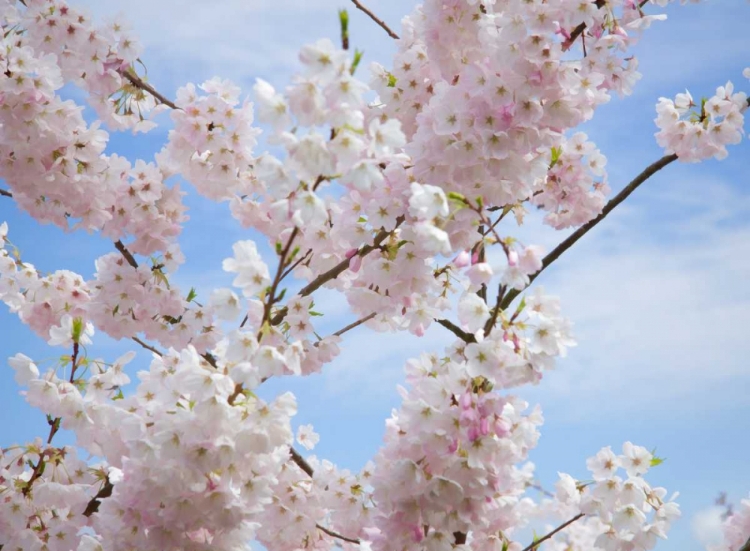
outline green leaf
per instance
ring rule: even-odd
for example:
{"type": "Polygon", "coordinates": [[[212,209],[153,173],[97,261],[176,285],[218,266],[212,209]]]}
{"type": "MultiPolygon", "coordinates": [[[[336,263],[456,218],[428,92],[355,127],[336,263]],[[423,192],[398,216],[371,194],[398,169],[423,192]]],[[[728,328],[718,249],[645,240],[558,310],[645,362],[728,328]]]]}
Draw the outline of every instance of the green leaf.
{"type": "Polygon", "coordinates": [[[320,317],[324,316],[324,314],[316,311],[310,310],[309,313],[310,316],[316,317],[320,317]]]}
{"type": "Polygon", "coordinates": [[[387,73],[388,75],[388,82],[387,86],[390,87],[395,87],[397,82],[397,78],[391,73],[387,73]]]}
{"type": "Polygon", "coordinates": [[[557,163],[562,153],[562,148],[558,148],[554,147],[551,150],[551,158],[550,169],[552,169],[557,163]]]}
{"type": "Polygon", "coordinates": [[[73,320],[72,329],[72,336],[74,343],[78,343],[81,337],[84,328],[83,319],[78,317],[73,320]]]}
{"type": "Polygon", "coordinates": [[[350,75],[354,75],[364,55],[364,51],[355,48],[352,64],[350,70],[350,75]]]}
{"type": "Polygon", "coordinates": [[[186,300],[187,302],[191,302],[197,297],[197,293],[195,289],[196,288],[191,288],[187,296],[186,300]]]}
{"type": "Polygon", "coordinates": [[[657,456],[656,453],[656,448],[654,448],[651,452],[652,456],[653,456],[650,462],[650,467],[655,467],[660,465],[666,461],[666,458],[662,458],[657,456]]]}
{"type": "Polygon", "coordinates": [[[467,203],[465,196],[457,192],[449,192],[448,194],[448,198],[455,201],[463,203],[467,203]]]}

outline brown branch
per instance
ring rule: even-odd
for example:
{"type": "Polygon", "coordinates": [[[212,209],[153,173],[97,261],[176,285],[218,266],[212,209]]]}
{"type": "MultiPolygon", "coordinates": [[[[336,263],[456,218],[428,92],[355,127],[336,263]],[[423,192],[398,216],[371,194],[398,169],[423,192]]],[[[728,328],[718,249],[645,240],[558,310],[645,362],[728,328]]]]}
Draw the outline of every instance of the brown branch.
{"type": "Polygon", "coordinates": [[[541,538],[537,540],[533,543],[524,548],[523,551],[530,551],[534,549],[544,542],[552,537],[556,534],[564,529],[571,524],[575,522],[581,518],[586,515],[584,513],[580,513],[564,523],[541,538]]]}
{"type": "Polygon", "coordinates": [[[473,343],[477,341],[474,335],[463,330],[459,327],[450,321],[446,319],[435,319],[436,322],[455,334],[458,337],[467,343],[473,343]]]}
{"type": "Polygon", "coordinates": [[[179,109],[172,101],[168,99],[147,83],[128,69],[124,69],[120,74],[130,82],[134,86],[149,93],[150,94],[161,103],[166,105],[173,109],[179,109]]]}
{"type": "Polygon", "coordinates": [[[389,36],[394,39],[399,39],[399,37],[383,20],[379,18],[369,9],[365,6],[358,0],[352,0],[353,4],[360,10],[366,14],[376,23],[382,28],[386,31],[389,36]]]}
{"type": "Polygon", "coordinates": [[[497,296],[496,303],[492,311],[491,316],[486,323],[484,329],[484,336],[487,337],[490,333],[495,325],[500,312],[502,308],[502,300],[504,296],[507,289],[501,282],[498,287],[498,291],[497,296]]]}
{"type": "MultiPolygon", "coordinates": [[[[569,38],[563,43],[563,51],[567,51],[577,39],[584,31],[586,28],[586,24],[582,22],[577,26],[574,29],[571,33],[569,38]]],[[[596,4],[597,8],[601,8],[605,4],[605,0],[597,0],[595,4],[596,4]]]]}
{"type": "MultiPolygon", "coordinates": [[[[38,461],[34,466],[30,477],[22,491],[23,496],[28,496],[35,481],[42,476],[44,469],[45,462],[44,458],[47,450],[43,450],[40,454],[38,461]]],[[[78,366],[78,357],[80,346],[78,342],[73,342],[73,352],[71,358],[71,373],[68,381],[72,384],[75,379],[76,370],[78,366]]],[[[62,419],[60,416],[53,419],[49,415],[47,418],[50,429],[46,443],[50,445],[54,437],[59,430],[62,419]]]]}
{"type": "Polygon", "coordinates": [[[337,533],[319,524],[316,524],[316,527],[328,535],[332,537],[340,539],[344,541],[356,544],[361,544],[359,539],[350,538],[337,533]]]}
{"type": "Polygon", "coordinates": [[[11,192],[1,189],[0,190],[0,196],[2,196],[12,198],[13,196],[11,192]]]}
{"type": "MultiPolygon", "coordinates": [[[[745,544],[738,550],[740,551],[750,551],[750,537],[745,544]]],[[[750,104],[750,101],[749,102],[750,104]]]]}
{"type": "Polygon", "coordinates": [[[277,270],[269,292],[267,299],[264,304],[264,310],[257,339],[260,343],[265,324],[271,320],[271,313],[273,306],[277,300],[276,297],[276,292],[282,279],[282,275],[287,265],[287,256],[291,249],[294,240],[299,232],[299,228],[295,226],[290,235],[286,244],[280,254],[277,270]]]}
{"type": "MultiPolygon", "coordinates": [[[[642,184],[657,172],[678,159],[677,155],[673,154],[663,157],[649,166],[633,180],[616,196],[606,204],[600,215],[582,226],[561,243],[543,259],[542,268],[535,274],[530,277],[529,286],[547,268],[575,243],[598,224],[613,210],[626,199],[642,184]]],[[[505,310],[522,291],[512,290],[505,297],[502,302],[501,308],[505,310]]]]}
{"type": "Polygon", "coordinates": [[[333,334],[333,336],[341,336],[347,332],[361,325],[374,318],[377,314],[375,311],[367,316],[356,321],[350,324],[338,331],[333,334]]]}
{"type": "Polygon", "coordinates": [[[163,356],[163,353],[154,347],[146,343],[137,337],[132,337],[131,339],[138,344],[144,348],[154,353],[159,356],[163,356]]]}
{"type": "Polygon", "coordinates": [[[298,465],[306,474],[312,478],[314,474],[314,471],[307,461],[292,447],[290,447],[290,454],[292,461],[298,465]]]}
{"type": "MultiPolygon", "coordinates": [[[[311,294],[328,282],[335,279],[342,273],[348,269],[351,258],[346,258],[335,266],[317,277],[299,291],[298,296],[303,297],[311,294]]],[[[383,229],[377,235],[374,240],[372,245],[364,245],[356,254],[356,256],[362,257],[379,248],[382,243],[393,232],[383,229]]],[[[271,320],[271,324],[276,325],[280,324],[286,316],[288,309],[284,306],[271,320]]],[[[396,229],[403,223],[404,217],[402,216],[397,219],[396,229]]]]}
{"type": "Polygon", "coordinates": [[[95,496],[95,497],[90,500],[85,509],[83,513],[84,516],[89,517],[93,514],[97,512],[102,499],[105,498],[110,497],[112,493],[114,487],[112,483],[106,477],[104,485],[95,496]]]}
{"type": "Polygon", "coordinates": [[[117,240],[114,244],[115,244],[115,248],[119,251],[128,263],[131,266],[135,269],[138,269],[138,264],[134,257],[130,252],[124,245],[121,240],[117,240]]]}

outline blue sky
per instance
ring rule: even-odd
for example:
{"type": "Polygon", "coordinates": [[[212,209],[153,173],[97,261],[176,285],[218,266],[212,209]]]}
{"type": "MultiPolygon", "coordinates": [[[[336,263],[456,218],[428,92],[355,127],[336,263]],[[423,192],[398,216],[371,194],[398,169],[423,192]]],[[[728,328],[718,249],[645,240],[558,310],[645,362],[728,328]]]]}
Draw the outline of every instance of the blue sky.
{"type": "MultiPolygon", "coordinates": [[[[695,539],[690,521],[723,489],[735,503],[750,492],[749,454],[750,414],[750,337],[750,168],[750,144],[733,147],[728,160],[695,165],[673,164],[653,178],[537,281],[562,299],[565,314],[572,319],[579,344],[537,388],[522,388],[517,394],[542,406],[546,420],[539,446],[531,455],[543,485],[552,486],[558,470],[585,477],[585,459],[607,444],[617,449],[627,439],[657,450],[668,461],[653,472],[652,481],[679,492],[684,515],[659,551],[697,551],[703,548],[695,539]]],[[[199,83],[216,75],[233,80],[248,92],[257,76],[282,88],[296,69],[298,47],[321,37],[338,37],[336,9],[348,6],[345,0],[239,0],[175,2],[88,0],[83,3],[99,17],[123,11],[146,46],[144,57],[152,83],[169,97],[186,81],[199,83]]],[[[653,26],[637,49],[643,79],[632,97],[605,105],[585,129],[607,157],[610,183],[615,192],[662,154],[654,141],[654,106],[659,96],[673,96],[687,88],[698,98],[730,79],[742,90],[750,87],[740,72],[750,64],[749,5],[742,0],[723,0],[667,9],[669,20],[653,26]]],[[[342,355],[319,376],[271,381],[263,389],[268,396],[290,389],[299,397],[298,423],[313,423],[322,440],[314,452],[345,467],[359,469],[379,448],[385,419],[399,402],[395,387],[402,379],[403,362],[424,350],[439,351],[450,342],[452,335],[435,326],[420,340],[407,335],[380,335],[361,329],[346,336],[342,355]]],[[[180,240],[189,262],[176,275],[184,289],[195,286],[204,297],[211,288],[229,285],[232,278],[221,271],[221,260],[231,255],[231,243],[249,236],[229,218],[227,206],[205,202],[191,192],[186,198],[191,219],[180,240]]],[[[6,199],[0,198],[0,221],[8,220],[12,238],[26,259],[44,272],[67,268],[91,277],[95,258],[113,250],[108,241],[81,233],[66,235],[55,228],[38,226],[6,199]]],[[[7,366],[0,378],[0,445],[29,440],[47,430],[44,415],[26,406],[7,366]]],[[[57,355],[4,309],[0,308],[0,358],[23,352],[37,359],[57,355]]],[[[375,59],[387,65],[395,47],[381,29],[350,6],[352,45],[365,50],[364,66],[375,59]]],[[[136,141],[128,134],[112,134],[110,151],[150,160],[166,138],[167,125],[136,141]]],[[[342,300],[333,293],[321,292],[315,301],[326,315],[318,328],[323,335],[351,322],[342,300]]],[[[369,4],[394,27],[416,2],[409,0],[373,0],[369,4]]],[[[533,224],[519,234],[528,242],[543,244],[549,250],[566,235],[533,224]]],[[[98,335],[91,355],[112,358],[130,347],[98,335]]],[[[145,366],[149,356],[141,353],[135,363],[145,366]]]]}

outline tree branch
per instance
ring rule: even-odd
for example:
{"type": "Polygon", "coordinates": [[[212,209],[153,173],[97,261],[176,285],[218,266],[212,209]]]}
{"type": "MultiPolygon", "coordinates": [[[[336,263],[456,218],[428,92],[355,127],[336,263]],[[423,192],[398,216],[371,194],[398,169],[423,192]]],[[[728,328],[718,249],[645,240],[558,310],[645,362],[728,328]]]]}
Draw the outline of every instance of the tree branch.
{"type": "Polygon", "coordinates": [[[467,343],[473,343],[477,341],[474,335],[463,330],[459,327],[450,321],[446,319],[436,319],[435,321],[453,333],[458,337],[467,343]]]}
{"type": "Polygon", "coordinates": [[[134,257],[130,252],[124,245],[121,240],[117,240],[114,244],[115,244],[115,248],[119,251],[131,267],[138,270],[138,264],[134,257]]]}
{"type": "Polygon", "coordinates": [[[359,539],[350,538],[337,533],[319,524],[316,524],[316,527],[320,530],[332,537],[340,539],[344,541],[356,544],[361,544],[359,539]]]}
{"type": "Polygon", "coordinates": [[[13,196],[11,192],[1,189],[0,190],[0,196],[2,196],[12,198],[13,196]]]}
{"type": "Polygon", "coordinates": [[[178,109],[178,107],[170,100],[157,91],[157,90],[133,73],[128,68],[119,73],[134,86],[147,92],[160,102],[168,106],[173,109],[178,109]]]}
{"type": "Polygon", "coordinates": [[[154,347],[148,344],[137,337],[132,337],[131,339],[145,349],[150,351],[159,356],[163,356],[163,353],[154,347]]]}
{"type": "MultiPolygon", "coordinates": [[[[351,259],[347,257],[335,266],[317,277],[307,285],[301,289],[298,295],[302,297],[310,295],[326,283],[336,278],[342,273],[348,269],[351,259]]],[[[375,238],[372,245],[364,245],[356,254],[356,256],[362,257],[379,248],[383,241],[397,228],[402,224],[405,218],[402,216],[397,219],[396,227],[391,232],[384,229],[379,232],[375,238]]],[[[271,320],[271,325],[279,325],[283,320],[289,310],[284,306],[271,320]]]]}
{"type": "MultiPolygon", "coordinates": [[[[663,157],[649,166],[633,180],[616,196],[606,204],[600,215],[582,226],[561,243],[543,259],[542,268],[535,274],[530,277],[529,286],[547,268],[575,243],[598,224],[613,210],[633,193],[636,189],[653,175],[668,165],[677,160],[677,155],[672,154],[663,157]]],[[[522,291],[511,290],[502,301],[501,308],[505,310],[522,291]]]]}
{"type": "Polygon", "coordinates": [[[524,548],[523,551],[530,551],[534,549],[544,542],[552,537],[556,534],[564,529],[571,524],[575,522],[581,518],[586,515],[584,513],[580,513],[564,523],[555,529],[533,543],[524,548]]]}
{"type": "Polygon", "coordinates": [[[382,28],[386,31],[389,36],[394,39],[399,39],[399,37],[383,20],[379,18],[369,9],[365,6],[358,0],[352,0],[353,4],[360,10],[366,14],[376,23],[382,28]]]}
{"type": "Polygon", "coordinates": [[[95,496],[95,497],[90,500],[85,509],[83,513],[84,516],[89,517],[93,514],[97,512],[102,499],[106,498],[111,496],[114,487],[111,483],[107,477],[104,485],[95,496]]]}
{"type": "Polygon", "coordinates": [[[738,550],[740,551],[750,551],[750,537],[745,544],[738,550]]]}
{"type": "MultiPolygon", "coordinates": [[[[563,51],[567,51],[577,39],[584,31],[586,28],[586,24],[582,22],[571,32],[570,36],[563,44],[563,51]]],[[[605,4],[605,0],[597,0],[595,4],[596,4],[597,8],[601,8],[605,4]]]]}
{"type": "Polygon", "coordinates": [[[341,336],[345,333],[374,318],[377,314],[375,311],[367,316],[356,321],[346,326],[333,334],[333,336],[341,336]]]}
{"type": "Polygon", "coordinates": [[[312,478],[314,474],[314,471],[307,461],[292,447],[290,447],[290,454],[292,461],[298,465],[306,474],[312,478]]]}

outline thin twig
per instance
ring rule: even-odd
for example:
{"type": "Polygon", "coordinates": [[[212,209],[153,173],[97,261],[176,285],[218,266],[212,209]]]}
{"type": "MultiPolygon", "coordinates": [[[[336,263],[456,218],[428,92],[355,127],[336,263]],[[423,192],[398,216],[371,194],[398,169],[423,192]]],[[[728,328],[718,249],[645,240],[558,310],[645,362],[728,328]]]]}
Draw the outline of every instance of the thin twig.
{"type": "Polygon", "coordinates": [[[359,539],[350,538],[337,533],[319,524],[316,524],[316,527],[320,530],[332,537],[340,539],[344,541],[356,544],[361,544],[359,539]]]}
{"type": "Polygon", "coordinates": [[[13,196],[11,192],[1,189],[0,190],[0,196],[2,196],[12,198],[13,196]]]}
{"type": "MultiPolygon", "coordinates": [[[[650,165],[642,172],[611,200],[606,204],[600,215],[582,226],[561,243],[543,259],[542,268],[535,274],[530,277],[529,285],[547,268],[575,243],[598,224],[642,184],[653,175],[668,165],[677,160],[677,155],[672,154],[663,157],[650,165]]],[[[505,297],[502,302],[501,308],[505,310],[522,291],[512,290],[505,297]]]]}
{"type": "Polygon", "coordinates": [[[556,534],[564,529],[571,524],[575,522],[581,518],[586,515],[584,513],[580,513],[567,521],[555,529],[533,543],[524,548],[523,551],[530,551],[534,549],[544,542],[552,537],[556,534]]]}
{"type": "Polygon", "coordinates": [[[333,336],[341,336],[345,333],[374,318],[377,314],[375,311],[367,316],[356,321],[350,324],[338,331],[333,334],[333,336]]]}
{"type": "Polygon", "coordinates": [[[157,91],[157,90],[133,73],[128,69],[126,69],[120,74],[136,87],[145,91],[152,95],[152,96],[163,104],[168,106],[173,109],[178,109],[178,107],[170,100],[157,91]]]}
{"type": "Polygon", "coordinates": [[[379,18],[369,9],[365,6],[358,0],[352,0],[353,4],[360,10],[366,14],[376,23],[387,32],[390,37],[394,39],[399,39],[399,37],[383,20],[379,18]]]}
{"type": "MultiPolygon", "coordinates": [[[[41,477],[43,473],[45,461],[45,450],[39,456],[38,462],[34,466],[30,477],[22,491],[24,496],[28,496],[35,481],[41,477]]],[[[72,385],[75,380],[75,377],[78,361],[80,346],[78,342],[73,342],[73,350],[71,358],[71,372],[69,380],[72,385]]],[[[47,417],[50,428],[46,444],[50,445],[54,437],[59,430],[62,418],[58,417],[51,419],[51,415],[47,417]]]]}
{"type": "Polygon", "coordinates": [[[114,244],[116,249],[119,251],[131,267],[138,270],[138,264],[134,257],[130,252],[124,245],[121,240],[117,240],[114,244]]]}
{"type": "Polygon", "coordinates": [[[296,267],[297,267],[308,258],[312,251],[312,249],[308,249],[304,256],[301,257],[288,267],[284,272],[281,277],[282,282],[296,267]]]}
{"type": "MultiPolygon", "coordinates": [[[[298,296],[303,297],[308,296],[328,282],[335,279],[342,273],[347,270],[350,264],[351,258],[346,258],[335,266],[317,277],[299,291],[298,296]]],[[[396,227],[390,231],[384,229],[379,232],[375,238],[372,245],[365,245],[357,252],[355,256],[363,257],[375,250],[380,248],[380,246],[385,239],[403,223],[404,217],[402,216],[397,219],[396,227]]],[[[271,319],[271,324],[276,325],[280,324],[286,316],[288,312],[288,308],[284,307],[271,319]]]]}
{"type": "Polygon", "coordinates": [[[146,343],[137,337],[132,337],[132,340],[144,348],[150,351],[159,356],[163,356],[163,353],[154,347],[146,343]]]}
{"type": "Polygon", "coordinates": [[[495,326],[497,319],[502,308],[502,301],[504,296],[507,289],[501,282],[498,287],[498,291],[497,296],[496,303],[492,311],[491,316],[486,323],[484,329],[484,336],[487,337],[495,326]]]}

